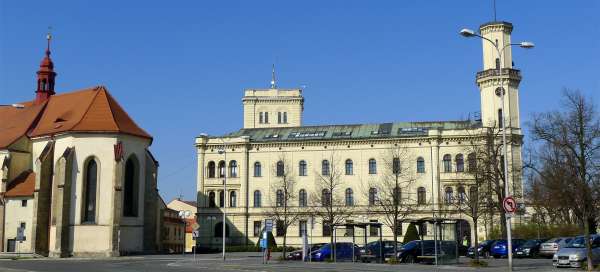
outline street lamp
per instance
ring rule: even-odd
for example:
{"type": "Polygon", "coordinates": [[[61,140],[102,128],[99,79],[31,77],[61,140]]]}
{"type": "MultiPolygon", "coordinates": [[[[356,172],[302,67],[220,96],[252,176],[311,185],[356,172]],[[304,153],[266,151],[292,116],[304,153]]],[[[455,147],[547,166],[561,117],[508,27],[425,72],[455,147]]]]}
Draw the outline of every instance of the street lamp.
{"type": "MultiPolygon", "coordinates": [[[[462,36],[467,38],[474,37],[478,37],[491,43],[494,47],[498,55],[499,63],[497,67],[497,76],[499,77],[500,85],[500,89],[502,117],[502,125],[503,161],[504,164],[503,169],[505,181],[504,184],[505,197],[509,197],[508,179],[509,181],[508,170],[508,163],[506,141],[506,121],[504,117],[505,111],[505,92],[503,87],[502,72],[502,66],[504,61],[503,56],[505,49],[511,46],[518,46],[525,49],[530,49],[534,48],[534,43],[526,41],[518,43],[511,43],[501,46],[498,43],[491,40],[478,34],[474,31],[470,29],[465,28],[459,31],[462,36]]],[[[508,261],[509,271],[512,271],[512,252],[511,229],[510,217],[506,215],[507,241],[508,261]]]]}
{"type": "Polygon", "coordinates": [[[223,144],[223,149],[219,149],[217,153],[225,155],[224,156],[224,161],[225,161],[223,177],[224,177],[223,186],[223,209],[222,228],[223,226],[222,233],[222,258],[224,262],[226,258],[226,223],[226,216],[227,198],[228,194],[227,193],[227,152],[226,153],[227,147],[227,143],[222,139],[220,139],[223,144]]]}

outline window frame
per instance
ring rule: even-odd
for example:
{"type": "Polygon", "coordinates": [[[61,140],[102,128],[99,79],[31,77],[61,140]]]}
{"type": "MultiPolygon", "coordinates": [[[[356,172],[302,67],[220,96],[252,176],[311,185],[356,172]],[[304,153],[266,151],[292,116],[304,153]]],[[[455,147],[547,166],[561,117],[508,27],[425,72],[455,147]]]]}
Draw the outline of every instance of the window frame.
{"type": "Polygon", "coordinates": [[[347,159],[345,162],[345,175],[353,175],[353,160],[351,159],[347,159]]]}
{"type": "Polygon", "coordinates": [[[373,174],[377,174],[377,163],[375,159],[374,158],[370,158],[368,162],[368,174],[375,175],[373,174]]]}

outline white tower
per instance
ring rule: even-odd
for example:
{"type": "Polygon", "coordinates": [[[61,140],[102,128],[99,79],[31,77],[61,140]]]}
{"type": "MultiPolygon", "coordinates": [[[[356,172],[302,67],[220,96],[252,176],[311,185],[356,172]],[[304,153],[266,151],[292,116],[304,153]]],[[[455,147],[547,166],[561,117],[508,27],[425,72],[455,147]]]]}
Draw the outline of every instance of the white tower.
{"type": "Polygon", "coordinates": [[[481,116],[484,126],[490,126],[501,127],[501,122],[505,121],[507,128],[520,129],[518,87],[521,80],[521,75],[519,70],[513,69],[512,54],[510,45],[511,41],[511,33],[513,29],[513,24],[506,22],[490,22],[480,26],[480,35],[485,38],[497,44],[501,52],[502,58],[498,53],[494,45],[485,39],[482,39],[483,47],[483,70],[477,73],[476,81],[480,90],[481,102],[481,116]],[[500,82],[505,91],[505,98],[504,113],[502,112],[501,93],[500,82]],[[498,68],[501,68],[501,73],[498,73],[498,68]]]}

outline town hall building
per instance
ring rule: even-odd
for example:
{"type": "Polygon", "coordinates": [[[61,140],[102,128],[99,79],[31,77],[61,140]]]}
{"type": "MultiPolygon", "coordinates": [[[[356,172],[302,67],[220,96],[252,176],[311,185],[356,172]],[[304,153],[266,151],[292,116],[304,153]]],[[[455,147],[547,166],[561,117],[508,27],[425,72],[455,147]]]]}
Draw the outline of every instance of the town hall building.
{"type": "MultiPolygon", "coordinates": [[[[398,225],[400,240],[410,223],[426,218],[439,217],[465,222],[466,230],[461,234],[471,241],[474,230],[472,221],[448,204],[469,192],[473,177],[469,170],[469,145],[488,127],[500,128],[505,121],[507,133],[515,139],[523,139],[520,125],[518,89],[521,78],[520,71],[513,67],[511,49],[507,48],[503,60],[498,59],[494,46],[483,42],[483,70],[477,73],[476,80],[481,100],[481,117],[470,120],[360,124],[343,124],[308,126],[303,125],[304,100],[301,89],[279,89],[273,80],[269,89],[246,89],[243,98],[243,126],[240,130],[220,136],[201,135],[196,138],[197,160],[197,218],[200,229],[197,247],[221,248],[223,229],[222,212],[226,210],[226,244],[255,244],[264,228],[264,220],[272,217],[273,207],[282,205],[283,194],[274,186],[288,170],[294,181],[292,208],[301,216],[287,229],[288,245],[300,246],[302,234],[312,233],[311,238],[314,243],[329,242],[333,232],[324,218],[315,218],[318,209],[337,199],[336,205],[349,206],[351,211],[344,222],[384,222],[384,215],[373,212],[372,206],[377,201],[378,191],[369,184],[386,176],[387,163],[396,166],[396,162],[386,155],[399,148],[405,151],[405,159],[398,160],[398,165],[404,165],[411,176],[411,182],[401,189],[402,200],[415,207],[398,225]],[[324,178],[333,176],[335,171],[339,180],[334,192],[320,185],[324,178]],[[507,90],[503,113],[499,90],[507,90]],[[499,61],[503,63],[501,74],[496,73],[499,61]],[[225,178],[227,191],[223,191],[225,178]]],[[[522,195],[522,179],[519,171],[521,164],[521,143],[517,141],[508,146],[509,178],[511,193],[518,198],[522,195]]],[[[510,44],[513,24],[505,22],[493,22],[480,25],[480,36],[502,44],[510,44]]],[[[419,230],[426,239],[433,239],[433,226],[426,225],[419,230]]],[[[393,232],[384,226],[383,239],[391,239],[393,232]]],[[[277,243],[281,246],[282,238],[279,232],[273,229],[277,243]]],[[[377,230],[366,230],[370,235],[377,236],[377,230]]],[[[339,239],[350,239],[338,233],[339,239]]]]}

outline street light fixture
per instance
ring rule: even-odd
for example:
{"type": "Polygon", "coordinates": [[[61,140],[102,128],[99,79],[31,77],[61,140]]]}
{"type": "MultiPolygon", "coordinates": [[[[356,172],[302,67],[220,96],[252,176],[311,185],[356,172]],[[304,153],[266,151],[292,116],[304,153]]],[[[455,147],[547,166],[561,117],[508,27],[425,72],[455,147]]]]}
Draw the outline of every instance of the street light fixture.
{"type": "MultiPolygon", "coordinates": [[[[498,55],[498,59],[501,60],[497,68],[497,76],[499,77],[501,102],[502,120],[501,124],[502,128],[503,160],[504,164],[503,169],[505,179],[504,184],[505,198],[510,195],[508,183],[509,178],[508,171],[508,160],[506,142],[506,121],[504,117],[505,111],[505,92],[503,86],[502,71],[503,61],[503,57],[505,49],[511,46],[518,46],[525,49],[530,49],[534,48],[534,43],[526,41],[518,43],[511,43],[501,46],[498,43],[491,40],[478,34],[474,31],[470,29],[465,28],[459,31],[462,36],[467,38],[474,37],[478,37],[491,43],[494,47],[498,55]]],[[[506,215],[507,243],[508,261],[509,271],[512,271],[512,252],[511,229],[510,217],[506,215]]]]}

